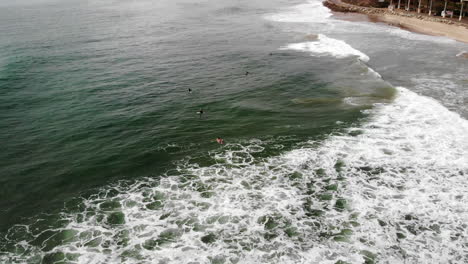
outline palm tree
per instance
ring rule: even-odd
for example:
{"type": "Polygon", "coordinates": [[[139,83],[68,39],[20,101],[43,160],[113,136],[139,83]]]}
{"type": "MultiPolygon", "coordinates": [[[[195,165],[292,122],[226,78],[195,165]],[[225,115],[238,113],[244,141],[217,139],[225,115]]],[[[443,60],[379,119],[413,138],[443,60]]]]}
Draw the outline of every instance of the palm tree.
{"type": "Polygon", "coordinates": [[[461,1],[461,7],[460,12],[459,21],[461,21],[463,13],[463,9],[464,1],[463,0],[459,0],[461,1]]]}
{"type": "Polygon", "coordinates": [[[445,3],[443,13],[443,14],[444,19],[446,15],[446,11],[448,0],[445,0],[445,3]]]}

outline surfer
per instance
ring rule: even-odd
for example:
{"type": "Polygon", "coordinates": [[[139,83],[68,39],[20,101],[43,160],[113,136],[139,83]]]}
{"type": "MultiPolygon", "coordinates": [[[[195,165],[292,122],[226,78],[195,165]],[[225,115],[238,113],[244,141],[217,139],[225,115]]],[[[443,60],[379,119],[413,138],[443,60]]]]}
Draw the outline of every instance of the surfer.
{"type": "Polygon", "coordinates": [[[199,109],[201,110],[196,113],[199,114],[200,118],[201,118],[204,112],[203,109],[199,109]]]}
{"type": "Polygon", "coordinates": [[[188,88],[188,92],[191,93],[192,93],[192,89],[190,88],[188,88]]]}
{"type": "Polygon", "coordinates": [[[249,73],[248,70],[245,74],[246,76],[250,74],[249,73]]]}
{"type": "Polygon", "coordinates": [[[219,137],[218,136],[216,140],[218,144],[224,144],[224,140],[221,138],[219,137]]]}

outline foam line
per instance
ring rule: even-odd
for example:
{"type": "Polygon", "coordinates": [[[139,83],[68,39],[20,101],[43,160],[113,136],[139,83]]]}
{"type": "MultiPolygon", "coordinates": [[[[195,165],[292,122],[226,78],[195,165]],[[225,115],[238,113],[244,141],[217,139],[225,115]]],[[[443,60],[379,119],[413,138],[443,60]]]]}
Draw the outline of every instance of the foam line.
{"type": "Polygon", "coordinates": [[[369,57],[365,54],[353,48],[345,42],[341,40],[330,38],[322,34],[318,34],[318,40],[316,41],[307,42],[290,44],[280,49],[285,50],[293,50],[307,52],[311,53],[313,55],[321,55],[325,54],[327,55],[331,55],[337,58],[342,58],[352,56],[357,56],[361,60],[365,62],[369,61],[369,57]]]}

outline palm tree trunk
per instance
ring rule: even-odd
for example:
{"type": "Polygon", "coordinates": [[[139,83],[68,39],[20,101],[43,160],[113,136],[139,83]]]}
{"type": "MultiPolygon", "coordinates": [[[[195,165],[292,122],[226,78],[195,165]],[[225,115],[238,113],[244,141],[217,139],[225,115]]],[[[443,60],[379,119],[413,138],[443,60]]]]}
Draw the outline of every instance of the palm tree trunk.
{"type": "Polygon", "coordinates": [[[459,21],[461,21],[463,12],[463,4],[464,6],[463,0],[461,0],[461,7],[460,12],[459,21]]]}
{"type": "Polygon", "coordinates": [[[444,14],[444,19],[446,15],[446,11],[448,0],[445,0],[444,11],[443,10],[444,14]]]}

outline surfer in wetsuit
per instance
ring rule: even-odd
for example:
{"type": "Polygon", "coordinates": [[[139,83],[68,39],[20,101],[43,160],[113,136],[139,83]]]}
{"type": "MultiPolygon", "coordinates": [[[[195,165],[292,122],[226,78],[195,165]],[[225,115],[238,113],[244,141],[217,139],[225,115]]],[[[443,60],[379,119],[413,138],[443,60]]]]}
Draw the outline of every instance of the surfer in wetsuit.
{"type": "Polygon", "coordinates": [[[246,76],[250,74],[249,73],[248,70],[245,74],[246,76]]]}
{"type": "Polygon", "coordinates": [[[199,114],[200,119],[201,118],[204,112],[203,109],[199,109],[201,110],[196,113],[199,114]]]}
{"type": "Polygon", "coordinates": [[[192,93],[192,89],[190,88],[188,88],[188,92],[191,93],[192,93]]]}

